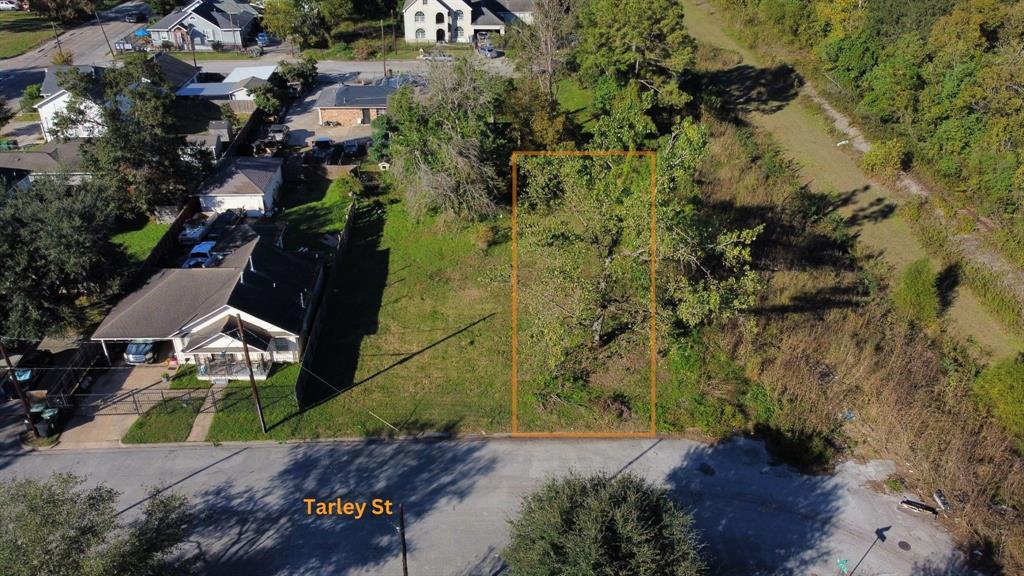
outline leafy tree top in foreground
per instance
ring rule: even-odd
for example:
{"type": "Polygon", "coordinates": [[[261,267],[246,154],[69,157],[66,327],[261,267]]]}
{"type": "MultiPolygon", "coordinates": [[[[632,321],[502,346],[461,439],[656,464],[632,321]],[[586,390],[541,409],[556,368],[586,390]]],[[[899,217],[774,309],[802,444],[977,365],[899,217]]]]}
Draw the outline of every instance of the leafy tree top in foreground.
{"type": "Polygon", "coordinates": [[[83,478],[68,474],[57,474],[44,481],[15,479],[0,482],[0,499],[5,503],[0,509],[0,528],[6,536],[0,540],[0,573],[10,576],[34,576],[41,574],[56,576],[168,576],[191,573],[191,561],[173,563],[170,558],[187,537],[193,516],[184,497],[172,494],[150,493],[140,519],[130,523],[122,523],[116,508],[118,493],[104,485],[85,489],[83,478]]]}
{"type": "Polygon", "coordinates": [[[582,575],[605,576],[696,576],[704,573],[704,563],[699,553],[700,545],[689,516],[677,508],[665,491],[631,473],[613,478],[601,475],[586,477],[572,475],[564,479],[548,481],[538,490],[525,498],[518,517],[511,522],[511,543],[502,555],[514,576],[582,575]]]}

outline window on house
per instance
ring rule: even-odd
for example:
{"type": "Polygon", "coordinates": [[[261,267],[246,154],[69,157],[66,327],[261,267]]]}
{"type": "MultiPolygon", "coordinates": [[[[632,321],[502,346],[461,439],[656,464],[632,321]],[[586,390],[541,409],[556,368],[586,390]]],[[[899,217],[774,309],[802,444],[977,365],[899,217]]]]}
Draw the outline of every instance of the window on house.
{"type": "Polygon", "coordinates": [[[424,22],[425,20],[425,16],[423,12],[420,11],[415,13],[415,22],[420,23],[424,22]]]}
{"type": "Polygon", "coordinates": [[[418,39],[425,39],[426,37],[425,30],[421,28],[415,31],[415,38],[418,39]]]}
{"type": "Polygon", "coordinates": [[[435,21],[436,24],[443,24],[445,23],[445,19],[444,14],[440,12],[436,14],[435,21]]]}
{"type": "Polygon", "coordinates": [[[454,18],[455,22],[459,22],[463,20],[464,16],[464,12],[461,10],[457,10],[455,13],[454,18]]]}
{"type": "Polygon", "coordinates": [[[456,39],[459,40],[463,40],[464,38],[464,29],[460,27],[456,28],[456,39]]]}

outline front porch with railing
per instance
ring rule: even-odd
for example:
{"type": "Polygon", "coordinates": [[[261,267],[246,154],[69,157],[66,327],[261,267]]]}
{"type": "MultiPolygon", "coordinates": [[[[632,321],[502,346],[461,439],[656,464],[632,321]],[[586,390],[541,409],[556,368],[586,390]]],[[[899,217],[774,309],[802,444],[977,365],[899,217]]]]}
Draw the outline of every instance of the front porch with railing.
{"type": "MultiPolygon", "coordinates": [[[[201,380],[244,380],[249,378],[248,368],[244,359],[214,359],[197,356],[197,378],[201,380]]],[[[270,370],[272,362],[261,355],[256,355],[252,360],[252,370],[254,378],[258,380],[265,380],[270,370]]]]}

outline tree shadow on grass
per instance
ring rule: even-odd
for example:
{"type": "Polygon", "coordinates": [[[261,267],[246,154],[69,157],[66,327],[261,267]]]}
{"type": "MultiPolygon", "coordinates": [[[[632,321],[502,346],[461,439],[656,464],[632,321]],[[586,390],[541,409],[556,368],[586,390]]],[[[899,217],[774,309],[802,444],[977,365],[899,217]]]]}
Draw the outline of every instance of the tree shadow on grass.
{"type": "Polygon", "coordinates": [[[824,542],[835,528],[840,507],[839,490],[843,487],[831,476],[801,474],[789,467],[774,465],[762,443],[741,437],[712,446],[698,446],[685,455],[680,465],[669,472],[666,479],[670,492],[679,504],[690,511],[707,547],[714,574],[767,574],[800,576],[815,573],[815,569],[829,560],[824,542]],[[755,485],[761,487],[754,492],[749,488],[755,485]]]}
{"type": "Polygon", "coordinates": [[[769,114],[779,111],[797,97],[800,88],[804,83],[802,78],[793,67],[784,64],[769,68],[758,68],[745,63],[728,69],[709,73],[704,76],[703,84],[721,99],[722,104],[728,109],[737,112],[757,112],[769,114]]]}
{"type": "Polygon", "coordinates": [[[955,299],[956,293],[962,279],[960,266],[956,263],[951,263],[941,270],[936,279],[936,287],[938,291],[940,307],[940,313],[943,313],[951,307],[955,299]]]}
{"type": "Polygon", "coordinates": [[[203,554],[202,572],[209,574],[400,574],[400,548],[397,511],[398,504],[404,504],[408,551],[426,553],[436,534],[418,528],[418,523],[427,516],[457,506],[471,492],[478,478],[489,473],[495,465],[495,457],[482,454],[485,444],[478,442],[376,442],[360,444],[307,445],[288,451],[288,463],[271,480],[253,485],[244,477],[229,480],[197,494],[193,499],[196,509],[202,511],[191,544],[203,554]],[[306,498],[368,501],[377,498],[393,501],[392,517],[368,515],[358,520],[346,516],[307,516],[306,498]]]}

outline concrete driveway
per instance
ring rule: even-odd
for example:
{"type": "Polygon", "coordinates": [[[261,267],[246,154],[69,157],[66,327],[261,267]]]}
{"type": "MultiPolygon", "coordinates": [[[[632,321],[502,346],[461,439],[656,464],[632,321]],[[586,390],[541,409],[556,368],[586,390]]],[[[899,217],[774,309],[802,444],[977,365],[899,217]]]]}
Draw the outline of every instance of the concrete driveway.
{"type": "Polygon", "coordinates": [[[867,483],[884,479],[893,469],[891,462],[844,463],[834,476],[804,476],[785,467],[771,465],[761,443],[741,438],[714,446],[676,440],[547,440],[429,441],[237,445],[33,453],[0,460],[0,477],[20,476],[43,477],[57,471],[74,472],[122,491],[120,506],[131,518],[145,503],[147,487],[160,486],[189,495],[201,519],[186,549],[204,553],[203,574],[262,574],[399,575],[401,564],[395,517],[307,517],[305,499],[388,499],[405,505],[411,575],[495,575],[503,568],[497,553],[507,542],[507,520],[516,513],[521,497],[549,477],[576,472],[637,473],[665,486],[679,505],[691,510],[719,574],[835,575],[837,559],[848,559],[858,576],[954,574],[951,539],[930,516],[911,515],[897,509],[899,497],[876,494],[867,483]],[[885,541],[875,542],[878,529],[885,529],[885,541]]]}
{"type": "MultiPolygon", "coordinates": [[[[91,413],[78,412],[65,426],[56,449],[78,450],[88,448],[115,448],[120,446],[120,440],[127,432],[138,417],[136,413],[127,413],[128,402],[121,402],[91,413]]],[[[115,398],[128,398],[128,394],[134,390],[158,390],[167,388],[161,377],[168,369],[162,365],[141,365],[132,367],[118,366],[101,376],[90,389],[90,394],[108,394],[115,398]]]]}

